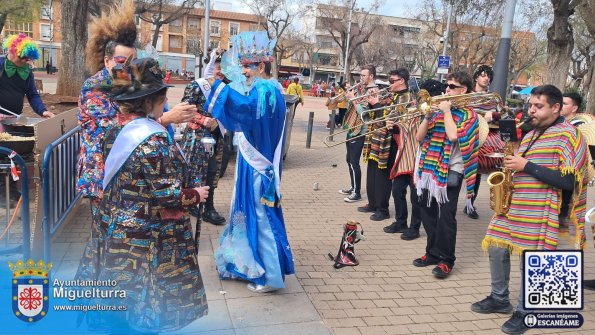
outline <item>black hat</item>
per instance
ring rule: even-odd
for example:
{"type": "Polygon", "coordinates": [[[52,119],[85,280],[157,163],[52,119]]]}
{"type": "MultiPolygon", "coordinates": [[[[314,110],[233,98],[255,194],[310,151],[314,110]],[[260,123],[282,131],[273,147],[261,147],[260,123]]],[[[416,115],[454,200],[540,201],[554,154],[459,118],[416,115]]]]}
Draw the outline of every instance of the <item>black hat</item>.
{"type": "Polygon", "coordinates": [[[111,93],[114,101],[121,101],[132,100],[154,94],[169,87],[173,87],[173,85],[167,85],[163,83],[164,76],[157,61],[152,58],[145,58],[133,60],[130,58],[123,64],[118,64],[112,68],[112,73],[113,83],[111,93]]]}

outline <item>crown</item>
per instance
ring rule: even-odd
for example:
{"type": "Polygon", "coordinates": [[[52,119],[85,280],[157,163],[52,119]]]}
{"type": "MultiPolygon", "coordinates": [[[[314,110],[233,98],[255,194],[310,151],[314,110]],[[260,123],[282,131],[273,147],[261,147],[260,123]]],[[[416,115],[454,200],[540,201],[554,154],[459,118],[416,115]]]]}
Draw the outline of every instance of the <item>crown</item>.
{"type": "Polygon", "coordinates": [[[243,32],[235,36],[234,37],[233,43],[237,48],[238,56],[240,63],[244,65],[247,64],[265,62],[271,62],[273,59],[273,54],[276,43],[276,39],[270,40],[266,32],[262,31],[258,31],[256,32],[243,32]]]}
{"type": "Polygon", "coordinates": [[[31,258],[26,263],[21,260],[17,261],[16,265],[10,262],[8,262],[10,270],[13,272],[13,277],[16,278],[33,276],[38,277],[48,277],[48,274],[52,267],[52,263],[51,262],[46,265],[43,260],[39,260],[36,264],[31,258]]]}

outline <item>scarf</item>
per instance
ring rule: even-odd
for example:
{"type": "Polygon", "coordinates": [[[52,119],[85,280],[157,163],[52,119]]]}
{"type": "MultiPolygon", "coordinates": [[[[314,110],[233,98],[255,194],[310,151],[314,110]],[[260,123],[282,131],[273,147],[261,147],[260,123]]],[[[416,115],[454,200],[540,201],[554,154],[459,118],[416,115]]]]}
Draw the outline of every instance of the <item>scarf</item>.
{"type": "MultiPolygon", "coordinates": [[[[481,246],[485,250],[492,246],[509,249],[514,254],[521,255],[523,250],[557,250],[559,235],[565,233],[560,231],[559,220],[559,214],[562,201],[562,191],[550,185],[544,183],[525,172],[520,171],[513,174],[514,187],[509,212],[505,215],[494,215],[488,227],[486,235],[481,246]]],[[[585,232],[585,218],[588,180],[587,176],[588,164],[588,156],[584,136],[566,121],[551,126],[530,146],[535,130],[528,133],[523,139],[519,148],[519,153],[525,153],[524,157],[534,163],[555,170],[561,171],[562,175],[572,174],[576,177],[572,197],[569,204],[570,214],[570,224],[574,226],[576,234],[574,241],[574,248],[582,250],[585,246],[586,239],[585,232]]]]}
{"type": "Polygon", "coordinates": [[[5,72],[8,78],[12,77],[16,74],[18,74],[21,79],[26,81],[29,76],[30,72],[29,64],[25,64],[25,65],[21,67],[17,67],[13,62],[7,59],[4,63],[4,66],[5,72]]]}
{"type": "MultiPolygon", "coordinates": [[[[388,160],[390,155],[392,139],[392,134],[387,129],[384,122],[377,122],[369,126],[370,128],[368,134],[366,135],[363,150],[363,162],[366,163],[370,160],[377,161],[379,169],[386,169],[388,165],[388,160]]],[[[406,90],[404,90],[395,94],[389,107],[382,112],[382,115],[379,111],[371,113],[371,119],[374,119],[387,116],[389,109],[396,104],[407,102],[411,100],[410,93],[406,90]],[[377,116],[373,114],[381,114],[377,116]]],[[[394,114],[401,113],[407,108],[403,106],[399,106],[397,111],[393,111],[394,114]]]]}
{"type": "MultiPolygon", "coordinates": [[[[449,165],[453,145],[446,135],[443,112],[438,112],[433,114],[428,126],[428,132],[420,147],[420,159],[414,177],[418,195],[422,195],[423,189],[429,190],[430,200],[433,196],[440,205],[448,201],[446,188],[448,179],[449,165]]],[[[472,208],[471,200],[473,196],[476,179],[478,158],[479,142],[478,122],[477,115],[472,108],[462,108],[451,111],[453,119],[457,126],[458,141],[464,165],[464,174],[466,182],[467,193],[466,206],[468,210],[472,208]]]]}

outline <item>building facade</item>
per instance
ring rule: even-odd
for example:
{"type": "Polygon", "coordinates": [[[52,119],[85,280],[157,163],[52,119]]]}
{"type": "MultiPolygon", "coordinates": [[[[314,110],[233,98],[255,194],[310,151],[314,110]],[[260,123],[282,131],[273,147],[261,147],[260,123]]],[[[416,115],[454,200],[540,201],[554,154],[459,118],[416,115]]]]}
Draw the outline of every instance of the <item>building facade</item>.
{"type": "MultiPolygon", "coordinates": [[[[205,26],[205,10],[197,7],[182,17],[160,28],[155,48],[159,53],[160,60],[165,69],[175,71],[188,71],[195,72],[196,60],[202,54],[205,26]]],[[[53,0],[51,6],[48,4],[41,7],[40,12],[35,14],[30,22],[15,22],[9,19],[0,35],[0,39],[11,34],[25,33],[37,42],[41,51],[41,57],[36,63],[37,68],[44,68],[48,60],[59,70],[60,64],[60,52],[62,44],[61,19],[61,1],[53,0]]],[[[259,30],[261,20],[255,15],[217,10],[211,10],[209,24],[209,48],[229,49],[231,37],[243,31],[259,30]]],[[[152,23],[144,21],[137,15],[135,19],[137,24],[139,45],[144,46],[152,43],[155,27],[152,23]]]]}

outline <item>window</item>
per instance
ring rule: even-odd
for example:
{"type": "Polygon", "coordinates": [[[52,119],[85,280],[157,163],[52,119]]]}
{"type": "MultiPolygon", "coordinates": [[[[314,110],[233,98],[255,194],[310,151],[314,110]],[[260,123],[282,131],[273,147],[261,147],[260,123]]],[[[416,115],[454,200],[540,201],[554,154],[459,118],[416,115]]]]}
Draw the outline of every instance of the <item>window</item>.
{"type": "Polygon", "coordinates": [[[233,36],[238,34],[240,29],[240,25],[239,23],[231,22],[230,21],[229,26],[230,36],[233,36]]]}
{"type": "Polygon", "coordinates": [[[210,41],[209,42],[209,46],[212,50],[213,49],[219,48],[220,42],[221,41],[216,40],[212,40],[210,41]]]}
{"type": "Polygon", "coordinates": [[[5,35],[5,36],[10,35],[18,35],[19,33],[23,33],[32,38],[33,38],[33,27],[32,23],[16,23],[9,20],[8,20],[6,25],[4,29],[5,35]]]}
{"type": "Polygon", "coordinates": [[[210,35],[213,36],[220,36],[220,22],[218,21],[211,21],[210,24],[210,35]]]}
{"type": "Polygon", "coordinates": [[[45,4],[41,6],[40,11],[40,15],[41,19],[50,20],[52,19],[53,7],[50,5],[52,4],[45,4]]]}
{"type": "Polygon", "coordinates": [[[180,18],[177,19],[169,23],[170,26],[181,27],[182,27],[183,23],[183,20],[180,18]]]}
{"type": "Polygon", "coordinates": [[[175,48],[177,49],[182,48],[182,36],[170,35],[169,38],[169,48],[175,48]]]}
{"type": "Polygon", "coordinates": [[[188,28],[191,29],[197,30],[200,29],[200,19],[195,17],[192,17],[188,19],[188,28]]]}
{"type": "Polygon", "coordinates": [[[52,32],[51,25],[47,24],[40,24],[40,39],[48,41],[52,39],[52,32]]]}
{"type": "Polygon", "coordinates": [[[163,51],[163,42],[162,35],[158,35],[158,38],[156,46],[156,50],[159,51],[163,51]]]}

